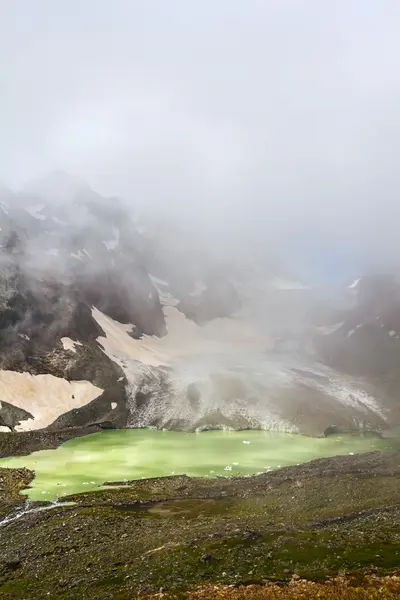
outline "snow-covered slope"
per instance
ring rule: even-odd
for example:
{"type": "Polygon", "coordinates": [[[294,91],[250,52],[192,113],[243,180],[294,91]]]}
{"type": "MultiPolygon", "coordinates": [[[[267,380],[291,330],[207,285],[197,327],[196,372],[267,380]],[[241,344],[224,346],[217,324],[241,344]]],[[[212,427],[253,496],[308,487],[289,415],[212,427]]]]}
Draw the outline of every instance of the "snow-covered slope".
{"type": "MultiPolygon", "coordinates": [[[[317,305],[315,292],[272,260],[266,265],[241,251],[235,260],[228,261],[213,248],[207,248],[192,237],[152,223],[140,224],[132,209],[119,199],[106,199],[62,173],[18,194],[3,191],[0,203],[0,427],[11,429],[59,428],[98,423],[120,427],[152,426],[191,430],[212,427],[263,427],[321,435],[332,424],[344,429],[383,428],[397,416],[392,396],[383,394],[377,380],[339,364],[335,353],[339,338],[352,343],[363,329],[341,314],[332,323],[324,317],[316,323],[317,305]]],[[[388,321],[387,341],[397,345],[397,324],[388,321]]],[[[349,307],[354,306],[354,291],[362,288],[362,281],[350,286],[349,307]]]]}

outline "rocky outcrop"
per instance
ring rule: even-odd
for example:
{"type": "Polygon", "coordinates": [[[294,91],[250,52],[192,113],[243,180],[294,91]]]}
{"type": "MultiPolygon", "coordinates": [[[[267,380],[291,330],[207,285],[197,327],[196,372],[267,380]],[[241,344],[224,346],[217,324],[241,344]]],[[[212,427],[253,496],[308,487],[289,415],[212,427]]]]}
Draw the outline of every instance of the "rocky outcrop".
{"type": "Polygon", "coordinates": [[[22,421],[29,419],[33,419],[33,415],[30,413],[9,403],[0,401],[0,426],[7,428],[11,431],[14,431],[15,427],[21,424],[22,421]]]}

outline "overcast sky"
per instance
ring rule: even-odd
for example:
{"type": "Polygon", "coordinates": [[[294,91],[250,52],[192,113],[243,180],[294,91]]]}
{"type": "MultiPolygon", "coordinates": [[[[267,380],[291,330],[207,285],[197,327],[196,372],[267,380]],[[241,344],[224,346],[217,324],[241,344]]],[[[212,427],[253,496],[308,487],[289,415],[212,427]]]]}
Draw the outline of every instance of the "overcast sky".
{"type": "Polygon", "coordinates": [[[400,262],[400,4],[397,0],[245,0],[0,0],[0,179],[14,186],[51,169],[61,168],[85,178],[99,191],[123,196],[150,207],[204,223],[212,221],[237,232],[254,232],[255,239],[282,239],[282,245],[315,257],[321,268],[336,268],[345,262],[400,262]]]}

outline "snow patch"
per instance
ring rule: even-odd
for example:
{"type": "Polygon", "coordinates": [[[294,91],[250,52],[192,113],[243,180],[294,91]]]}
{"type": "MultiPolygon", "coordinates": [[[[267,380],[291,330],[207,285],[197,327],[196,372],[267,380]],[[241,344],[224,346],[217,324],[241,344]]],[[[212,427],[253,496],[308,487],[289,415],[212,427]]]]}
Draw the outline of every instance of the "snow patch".
{"type": "Polygon", "coordinates": [[[32,375],[28,373],[21,373],[12,371],[0,370],[0,385],[2,400],[27,411],[32,414],[34,418],[23,421],[15,429],[20,431],[40,429],[48,426],[61,415],[75,408],[83,407],[101,394],[103,390],[88,381],[70,381],[51,375],[32,375]]]}
{"type": "Polygon", "coordinates": [[[30,339],[31,338],[27,335],[22,333],[17,334],[22,338],[29,341],[30,339]]]}
{"type": "Polygon", "coordinates": [[[155,276],[151,275],[150,274],[150,278],[154,285],[158,293],[161,305],[164,307],[173,307],[179,304],[179,300],[177,299],[168,291],[164,288],[168,288],[169,284],[165,281],[155,276]]]}
{"type": "Polygon", "coordinates": [[[35,218],[35,219],[44,220],[46,219],[46,215],[40,214],[40,211],[46,206],[43,204],[40,205],[35,205],[28,207],[25,208],[26,212],[28,212],[31,216],[35,218]]]}
{"type": "Polygon", "coordinates": [[[341,321],[332,325],[324,326],[318,326],[317,329],[320,334],[325,335],[329,335],[335,332],[341,328],[344,325],[344,321],[341,321]]]}
{"type": "Polygon", "coordinates": [[[348,331],[346,335],[347,338],[352,336],[363,324],[361,323],[362,324],[357,324],[356,327],[348,331]]]}
{"type": "Polygon", "coordinates": [[[8,215],[9,213],[9,209],[8,205],[3,202],[0,202],[0,207],[5,214],[8,215]]]}
{"type": "Polygon", "coordinates": [[[150,278],[154,284],[154,285],[158,286],[159,285],[168,287],[168,282],[150,274],[150,278]]]}
{"type": "Polygon", "coordinates": [[[314,392],[320,392],[320,406],[315,418],[318,427],[327,427],[333,405],[347,415],[362,419],[370,411],[381,419],[385,418],[375,398],[360,387],[360,382],[317,364],[305,370],[298,358],[293,358],[293,370],[288,365],[288,356],[283,362],[271,353],[275,341],[256,324],[245,318],[219,318],[200,327],[174,307],[166,306],[164,312],[168,333],[161,338],[145,335],[135,340],[128,334],[133,325],[118,323],[93,306],[92,315],[106,335],[97,339],[104,352],[124,370],[127,382],[126,389],[133,416],[128,426],[149,426],[162,414],[161,429],[166,423],[181,419],[194,424],[219,410],[226,419],[242,418],[258,427],[279,431],[299,432],[299,402],[309,409],[309,396],[307,388],[314,392]],[[150,397],[145,407],[138,412],[135,401],[136,395],[144,381],[150,397]],[[188,399],[191,392],[198,398],[194,407],[188,399]]]}
{"type": "Polygon", "coordinates": [[[84,261],[85,259],[85,257],[81,250],[79,250],[78,253],[70,253],[70,256],[77,259],[78,260],[84,261]]]}
{"type": "Polygon", "coordinates": [[[348,289],[355,289],[358,285],[361,280],[361,278],[359,277],[353,281],[348,287],[348,289]]]}
{"type": "Polygon", "coordinates": [[[77,345],[82,346],[82,343],[78,341],[75,341],[68,337],[62,337],[61,340],[64,350],[68,350],[76,353],[76,349],[75,346],[77,345]]]}

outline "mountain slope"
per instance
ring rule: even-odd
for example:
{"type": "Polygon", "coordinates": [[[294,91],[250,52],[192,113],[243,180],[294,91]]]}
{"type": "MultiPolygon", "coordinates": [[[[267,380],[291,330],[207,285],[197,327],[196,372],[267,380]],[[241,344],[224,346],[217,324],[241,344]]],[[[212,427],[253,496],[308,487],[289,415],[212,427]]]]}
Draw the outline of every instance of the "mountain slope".
{"type": "MultiPolygon", "coordinates": [[[[161,227],[156,221],[142,225],[128,205],[117,199],[103,198],[89,188],[63,175],[59,192],[54,178],[22,193],[3,192],[0,207],[0,426],[6,430],[73,427],[101,423],[105,426],[130,427],[147,426],[191,430],[213,427],[261,427],[321,435],[328,427],[384,429],[397,418],[397,407],[391,392],[384,395],[379,372],[376,377],[355,367],[364,363],[362,342],[352,363],[344,359],[343,339],[347,345],[352,336],[342,334],[352,321],[350,304],[341,327],[336,322],[314,322],[318,304],[315,291],[297,281],[279,263],[264,263],[241,250],[233,261],[214,247],[205,247],[196,237],[161,227]]],[[[397,364],[397,338],[388,333],[384,367],[397,364]]],[[[395,294],[384,315],[388,315],[398,300],[395,294]]]]}

